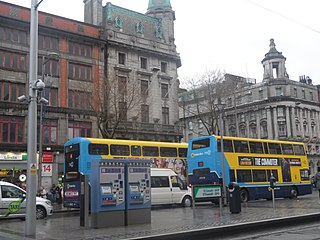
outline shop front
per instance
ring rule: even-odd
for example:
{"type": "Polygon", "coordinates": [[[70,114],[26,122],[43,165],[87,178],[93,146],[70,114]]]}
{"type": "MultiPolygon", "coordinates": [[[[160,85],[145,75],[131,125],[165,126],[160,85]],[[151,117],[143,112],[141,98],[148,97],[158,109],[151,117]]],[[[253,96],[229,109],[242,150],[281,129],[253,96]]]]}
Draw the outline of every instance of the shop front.
{"type": "Polygon", "coordinates": [[[19,186],[25,189],[26,187],[27,163],[27,154],[25,153],[21,153],[15,152],[17,153],[9,152],[0,152],[0,180],[3,181],[10,182],[19,186]]]}

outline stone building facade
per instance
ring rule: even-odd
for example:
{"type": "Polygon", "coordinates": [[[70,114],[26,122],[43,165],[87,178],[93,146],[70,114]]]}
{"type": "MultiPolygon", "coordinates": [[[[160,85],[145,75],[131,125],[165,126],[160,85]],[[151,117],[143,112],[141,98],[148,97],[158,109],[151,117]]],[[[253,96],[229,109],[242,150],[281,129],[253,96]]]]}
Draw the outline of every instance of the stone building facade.
{"type": "MultiPolygon", "coordinates": [[[[46,169],[41,184],[48,188],[62,176],[64,160],[63,145],[70,138],[79,136],[88,137],[101,137],[97,121],[97,113],[103,99],[102,89],[106,82],[111,83],[116,90],[118,109],[110,113],[122,115],[121,123],[116,130],[115,138],[166,141],[180,141],[181,133],[178,122],[178,97],[179,82],[176,69],[182,65],[174,43],[174,25],[175,15],[169,0],[157,1],[149,1],[147,14],[142,14],[107,3],[104,7],[101,0],[86,0],[84,4],[85,23],[45,13],[39,11],[38,66],[38,77],[45,81],[46,87],[42,94],[50,103],[43,107],[43,154],[48,162],[42,164],[46,169]],[[127,99],[118,98],[124,89],[133,89],[138,95],[138,100],[132,109],[124,107],[127,99]]],[[[28,96],[30,9],[0,1],[0,179],[4,179],[20,184],[19,176],[26,174],[27,154],[27,122],[28,106],[27,102],[19,102],[16,98],[23,95],[28,96]]],[[[38,130],[40,119],[40,104],[38,104],[38,130]]]]}
{"type": "MultiPolygon", "coordinates": [[[[303,141],[306,145],[311,173],[316,172],[317,166],[320,166],[320,119],[319,96],[319,87],[312,84],[312,80],[308,77],[301,76],[299,81],[290,80],[285,67],[286,58],[282,54],[276,50],[274,40],[271,39],[269,49],[261,63],[264,69],[263,81],[255,84],[248,82],[246,78],[238,77],[238,84],[234,84],[234,88],[229,91],[232,95],[226,94],[222,100],[225,104],[222,111],[223,117],[224,134],[228,136],[234,136],[255,138],[262,139],[274,139],[296,141],[303,141]]],[[[199,136],[208,134],[204,130],[203,126],[196,115],[183,116],[182,108],[180,108],[180,120],[185,129],[186,140],[199,136]]],[[[184,102],[184,106],[188,106],[188,102],[184,102]]],[[[189,107],[193,107],[191,101],[189,107]]],[[[182,98],[180,94],[180,100],[184,99],[182,98]]]]}
{"type": "Polygon", "coordinates": [[[116,109],[127,109],[126,113],[116,132],[116,138],[175,142],[181,140],[181,130],[179,126],[178,105],[178,95],[179,83],[177,70],[181,65],[180,57],[176,50],[174,39],[174,27],[175,13],[172,8],[169,0],[154,1],[149,0],[147,14],[142,14],[108,3],[104,7],[101,0],[85,0],[85,21],[89,23],[103,26],[106,41],[105,64],[106,81],[115,87],[114,92],[109,95],[110,113],[116,115],[116,109]],[[110,99],[115,95],[115,100],[110,99]]]}

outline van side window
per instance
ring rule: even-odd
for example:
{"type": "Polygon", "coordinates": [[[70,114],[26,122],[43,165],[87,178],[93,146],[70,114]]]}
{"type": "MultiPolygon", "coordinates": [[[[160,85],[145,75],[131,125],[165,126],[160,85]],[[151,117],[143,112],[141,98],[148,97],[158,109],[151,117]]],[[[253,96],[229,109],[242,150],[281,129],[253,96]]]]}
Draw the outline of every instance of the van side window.
{"type": "Polygon", "coordinates": [[[166,176],[151,176],[151,187],[154,188],[169,187],[169,178],[166,176]]]}
{"type": "Polygon", "coordinates": [[[177,176],[171,176],[171,179],[172,187],[180,187],[178,188],[183,189],[183,183],[181,179],[177,176]]]}

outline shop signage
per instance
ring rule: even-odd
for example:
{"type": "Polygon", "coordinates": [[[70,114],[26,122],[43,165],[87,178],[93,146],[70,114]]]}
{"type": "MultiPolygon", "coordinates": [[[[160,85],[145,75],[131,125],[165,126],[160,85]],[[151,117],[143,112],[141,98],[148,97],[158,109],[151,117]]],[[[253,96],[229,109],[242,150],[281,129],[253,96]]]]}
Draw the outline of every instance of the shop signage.
{"type": "Polygon", "coordinates": [[[52,176],[52,164],[42,164],[42,168],[41,175],[44,176],[52,176]]]}
{"type": "Polygon", "coordinates": [[[53,163],[53,153],[51,152],[43,152],[42,157],[42,162],[45,163],[53,163]]]}
{"type": "Polygon", "coordinates": [[[19,154],[11,153],[0,153],[0,162],[1,160],[8,161],[20,161],[27,160],[27,154],[17,153],[19,154]]]}

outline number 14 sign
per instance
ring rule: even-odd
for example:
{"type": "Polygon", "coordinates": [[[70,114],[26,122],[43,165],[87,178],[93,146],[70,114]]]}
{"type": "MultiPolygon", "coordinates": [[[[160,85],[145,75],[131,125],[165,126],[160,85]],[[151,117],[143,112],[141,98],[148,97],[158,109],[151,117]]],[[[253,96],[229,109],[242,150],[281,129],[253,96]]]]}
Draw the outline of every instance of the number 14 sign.
{"type": "Polygon", "coordinates": [[[42,167],[41,175],[44,176],[52,176],[52,164],[44,164],[43,162],[42,167]]]}

